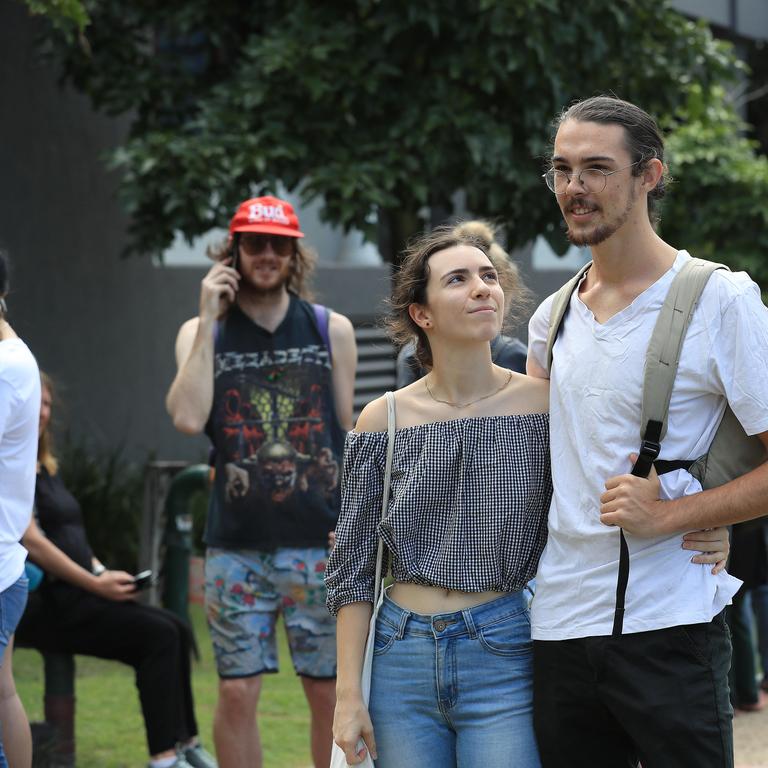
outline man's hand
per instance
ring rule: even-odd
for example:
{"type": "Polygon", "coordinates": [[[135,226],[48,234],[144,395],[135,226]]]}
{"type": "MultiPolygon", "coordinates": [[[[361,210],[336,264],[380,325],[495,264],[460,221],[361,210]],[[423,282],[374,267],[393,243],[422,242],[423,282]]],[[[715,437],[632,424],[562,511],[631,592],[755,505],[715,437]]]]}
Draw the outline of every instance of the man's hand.
{"type": "Polygon", "coordinates": [[[224,314],[232,303],[234,303],[239,285],[240,275],[231,265],[232,259],[226,258],[214,265],[205,276],[201,284],[200,307],[200,320],[216,320],[224,314]]]}
{"type": "Polygon", "coordinates": [[[115,601],[126,601],[135,598],[136,593],[133,576],[125,571],[105,570],[97,579],[95,593],[104,598],[115,601]]]}
{"type": "Polygon", "coordinates": [[[225,476],[226,480],[225,487],[225,495],[227,502],[236,498],[245,496],[248,492],[250,487],[250,479],[247,470],[239,467],[232,462],[225,464],[225,476]]]}
{"type": "MultiPolygon", "coordinates": [[[[648,477],[643,478],[628,474],[619,475],[608,479],[605,484],[606,491],[600,496],[600,522],[609,526],[619,526],[627,532],[637,536],[649,538],[665,534],[663,511],[664,503],[660,498],[660,482],[656,471],[653,466],[648,477]]],[[[629,456],[633,466],[638,457],[635,453],[629,456]]]]}

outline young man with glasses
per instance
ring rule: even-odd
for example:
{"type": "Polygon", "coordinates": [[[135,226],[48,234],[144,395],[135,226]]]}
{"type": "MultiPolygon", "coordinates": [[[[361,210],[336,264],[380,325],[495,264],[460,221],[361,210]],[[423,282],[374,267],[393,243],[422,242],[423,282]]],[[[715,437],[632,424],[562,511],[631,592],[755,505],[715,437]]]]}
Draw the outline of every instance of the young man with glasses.
{"type": "MultiPolygon", "coordinates": [[[[547,341],[553,296],[543,302],[530,321],[528,372],[551,380],[551,442],[554,489],[547,545],[540,562],[533,608],[535,723],[544,768],[638,766],[660,768],[733,765],[732,714],[728,693],[730,643],[722,612],[740,584],[730,576],[690,562],[690,554],[680,548],[679,533],[749,519],[763,514],[768,493],[768,463],[719,488],[706,491],[683,469],[644,478],[629,475],[639,446],[643,372],[648,341],[672,279],[691,257],[661,239],[654,230],[655,205],[665,192],[664,142],[653,119],[637,106],[611,97],[594,97],[571,106],[557,119],[551,169],[543,177],[560,206],[570,242],[591,248],[592,264],[573,295],[554,346],[551,376],[547,364],[547,341]],[[631,564],[622,633],[614,632],[620,526],[625,531],[631,564]]],[[[757,287],[745,273],[714,272],[694,312],[681,355],[660,458],[693,459],[706,452],[728,402],[745,429],[768,446],[768,316],[757,287]]]]}
{"type": "Polygon", "coordinates": [[[335,702],[335,624],[325,608],[324,576],[329,532],[334,529],[339,506],[338,479],[345,431],[352,427],[356,348],[353,328],[348,318],[307,301],[306,282],[313,266],[309,252],[298,242],[303,235],[291,204],[270,196],[243,201],[230,223],[228,242],[211,254],[217,261],[202,281],[199,316],[181,325],[176,344],[177,373],[166,400],[176,429],[193,435],[204,430],[212,442],[215,472],[206,530],[206,605],[220,680],[213,732],[220,768],[260,768],[263,763],[259,733],[255,720],[263,673],[277,672],[275,627],[277,615],[283,613],[294,667],[301,678],[310,707],[312,755],[316,766],[327,766],[330,760],[332,719],[335,702]]]}

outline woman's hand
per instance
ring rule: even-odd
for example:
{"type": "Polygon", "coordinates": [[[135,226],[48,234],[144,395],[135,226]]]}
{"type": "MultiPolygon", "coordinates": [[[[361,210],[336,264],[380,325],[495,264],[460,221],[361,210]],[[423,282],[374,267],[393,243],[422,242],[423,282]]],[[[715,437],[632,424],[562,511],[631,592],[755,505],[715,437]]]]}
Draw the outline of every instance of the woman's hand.
{"type": "Polygon", "coordinates": [[[373,759],[377,758],[376,747],[372,724],[368,711],[360,694],[356,694],[348,697],[337,698],[333,726],[333,737],[336,744],[344,751],[348,765],[359,765],[365,757],[367,749],[373,759]],[[365,745],[360,744],[361,738],[365,745]]]}
{"type": "Polygon", "coordinates": [[[95,580],[93,592],[98,595],[104,598],[115,601],[126,601],[135,598],[136,594],[134,580],[133,576],[127,572],[114,570],[106,570],[99,576],[95,580]]]}
{"type": "Polygon", "coordinates": [[[714,564],[711,573],[716,575],[725,568],[730,549],[729,531],[727,527],[720,527],[712,529],[700,530],[687,533],[683,537],[682,548],[699,552],[691,561],[700,564],[714,564]]]}

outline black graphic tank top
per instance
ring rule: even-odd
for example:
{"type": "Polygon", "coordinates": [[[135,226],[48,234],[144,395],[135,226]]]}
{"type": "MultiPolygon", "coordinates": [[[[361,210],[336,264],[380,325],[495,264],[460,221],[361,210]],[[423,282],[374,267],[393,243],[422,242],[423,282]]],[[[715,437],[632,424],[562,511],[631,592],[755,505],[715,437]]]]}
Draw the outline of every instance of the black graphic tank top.
{"type": "Polygon", "coordinates": [[[330,353],[312,305],[291,294],[288,312],[274,334],[253,322],[235,305],[218,325],[214,356],[214,400],[206,431],[213,444],[215,459],[215,481],[211,496],[205,538],[207,545],[232,549],[247,548],[267,550],[288,546],[326,546],[328,533],[335,526],[340,504],[339,476],[344,436],[335,411],[330,353]]]}

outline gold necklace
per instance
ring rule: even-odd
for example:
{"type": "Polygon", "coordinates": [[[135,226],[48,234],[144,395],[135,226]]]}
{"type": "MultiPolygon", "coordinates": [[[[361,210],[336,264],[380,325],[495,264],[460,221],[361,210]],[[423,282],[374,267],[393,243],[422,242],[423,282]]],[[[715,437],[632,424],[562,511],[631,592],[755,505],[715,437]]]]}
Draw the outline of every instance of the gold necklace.
{"type": "Polygon", "coordinates": [[[432,391],[427,380],[431,375],[424,378],[425,386],[426,390],[429,395],[435,402],[448,405],[455,408],[462,409],[491,397],[497,394],[501,391],[508,385],[512,378],[513,372],[509,371],[506,379],[497,389],[472,401],[465,403],[457,403],[436,398],[432,391]]]}

